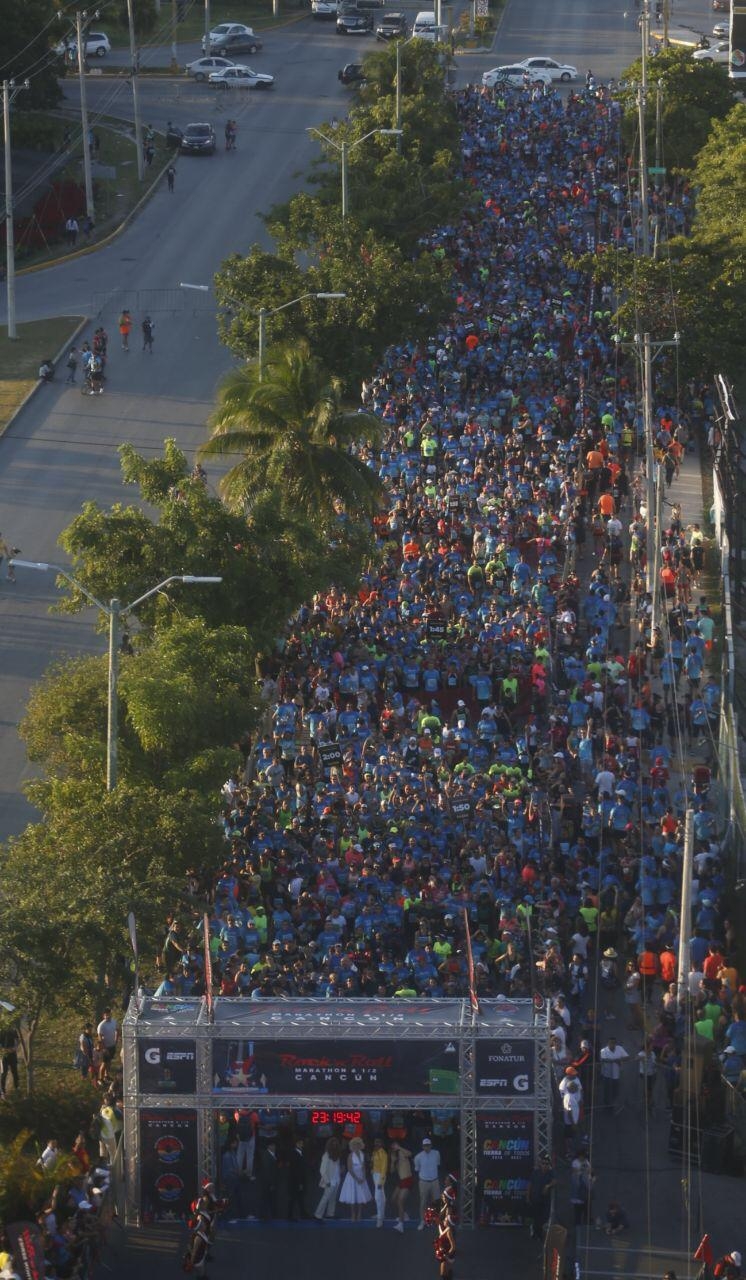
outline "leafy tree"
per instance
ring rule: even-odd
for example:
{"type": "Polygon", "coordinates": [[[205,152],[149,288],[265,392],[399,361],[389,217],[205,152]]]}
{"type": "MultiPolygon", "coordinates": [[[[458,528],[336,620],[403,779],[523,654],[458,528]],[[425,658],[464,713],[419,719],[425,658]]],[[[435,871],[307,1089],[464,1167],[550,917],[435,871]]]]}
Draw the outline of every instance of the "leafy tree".
{"type": "Polygon", "coordinates": [[[232,314],[221,322],[221,336],[233,352],[246,360],[257,355],[257,309],[263,305],[270,310],[305,293],[344,292],[346,297],[333,302],[309,301],[267,317],[268,341],[282,344],[305,338],[313,351],[323,352],[325,362],[350,387],[358,385],[388,348],[405,334],[412,340],[425,339],[451,310],[450,265],[427,253],[416,258],[403,252],[396,243],[365,230],[352,215],[344,223],[310,195],[302,192],[290,202],[286,223],[269,225],[278,242],[278,257],[254,246],[246,257],[228,258],[215,279],[219,301],[232,307],[232,314]],[[297,265],[300,259],[312,264],[306,268],[297,265]]]}
{"type": "MultiPolygon", "coordinates": [[[[132,0],[135,31],[137,36],[143,36],[152,31],[156,23],[158,11],[154,0],[132,0]]],[[[126,0],[121,0],[118,12],[118,20],[121,26],[128,28],[128,9],[126,0]]]]}
{"type": "Polygon", "coordinates": [[[698,155],[693,177],[696,193],[697,214],[694,232],[697,243],[714,251],[723,253],[730,259],[737,258],[741,261],[746,242],[746,104],[739,102],[724,119],[714,122],[708,141],[698,155]]]}
{"type": "Polygon", "coordinates": [[[262,372],[255,366],[244,367],[230,374],[220,390],[219,404],[210,421],[212,435],[199,451],[202,458],[239,454],[244,456],[222,477],[221,490],[233,510],[252,506],[253,499],[270,489],[279,489],[289,503],[311,518],[317,515],[333,526],[340,512],[349,512],[354,516],[373,513],[381,498],[381,484],[375,472],[350,449],[362,441],[370,443],[380,438],[380,425],[376,417],[343,409],[341,381],[329,377],[319,359],[311,355],[307,341],[272,349],[262,372]]]}
{"type": "MultiPolygon", "coordinates": [[[[225,746],[238,741],[254,724],[257,713],[254,672],[254,650],[247,632],[239,627],[208,628],[203,619],[191,618],[156,630],[152,642],[123,660],[119,686],[128,721],[144,755],[162,773],[168,773],[171,786],[178,780],[182,765],[188,770],[190,758],[199,756],[202,777],[207,772],[209,750],[216,752],[212,783],[216,787],[226,776],[225,746]]],[[[236,763],[234,750],[232,766],[236,763]]]]}
{"type": "MultiPolygon", "coordinates": [[[[137,644],[132,656],[122,656],[119,683],[119,736],[123,775],[146,782],[167,781],[172,788],[195,784],[198,777],[203,788],[216,788],[237,761],[235,745],[253,725],[257,715],[254,669],[254,650],[247,632],[239,627],[209,628],[200,618],[177,619],[157,628],[147,644],[137,644]]],[[[31,761],[41,765],[57,779],[104,777],[106,766],[107,662],[104,657],[73,660],[51,669],[32,693],[20,730],[31,761]]]]}
{"type": "MultiPolygon", "coordinates": [[[[650,149],[655,145],[656,85],[660,80],[662,90],[662,131],[664,160],[668,168],[691,169],[698,152],[708,138],[712,121],[726,116],[736,101],[734,87],[723,67],[714,63],[694,61],[690,49],[672,46],[666,50],[661,49],[649,66],[649,87],[646,105],[646,130],[650,149]]],[[[636,101],[636,86],[640,83],[642,74],[641,62],[638,58],[624,71],[619,95],[625,111],[624,128],[626,141],[631,147],[637,134],[638,120],[636,101]]]]}
{"type": "MultiPolygon", "coordinates": [[[[106,658],[102,657],[86,657],[67,660],[49,667],[40,682],[33,687],[19,729],[30,761],[61,777],[71,773],[80,777],[98,775],[103,779],[106,770],[107,684],[106,658]]],[[[124,723],[121,737],[128,730],[124,723]]]]}
{"type": "Polygon", "coordinates": [[[61,95],[57,79],[60,69],[56,59],[45,60],[46,52],[60,40],[67,27],[67,21],[61,23],[56,21],[56,8],[52,0],[0,0],[0,30],[2,34],[2,49],[3,77],[21,82],[29,77],[30,89],[19,95],[16,105],[19,110],[56,105],[61,95]]]}
{"type": "MultiPolygon", "coordinates": [[[[124,481],[138,486],[141,501],[156,513],[152,517],[139,506],[114,505],[109,511],[89,502],[60,536],[60,543],[71,559],[73,576],[98,599],[107,602],[114,595],[127,604],[175,572],[223,577],[221,586],[175,588],[151,598],[137,612],[137,627],[146,632],[172,618],[202,617],[209,627],[238,626],[246,629],[258,653],[271,650],[289,615],[313,592],[335,581],[352,584],[370,550],[370,531],[349,522],[338,532],[332,545],[324,528],[289,505],[279,492],[264,493],[247,515],[229,511],[201,480],[192,478],[186,458],[173,441],[165,441],[163,456],[146,459],[127,444],[120,451],[124,481]]],[[[64,596],[57,608],[71,613],[89,606],[84,595],[61,578],[64,596]]]]}
{"type": "Polygon", "coordinates": [[[117,956],[127,952],[126,920],[129,910],[135,911],[144,951],[154,948],[166,913],[179,901],[188,867],[219,857],[223,840],[214,820],[214,797],[200,792],[130,784],[125,778],[113,793],[106,792],[98,777],[35,782],[29,786],[29,795],[42,812],[42,821],[31,825],[0,850],[0,872],[5,885],[13,885],[13,892],[5,895],[0,940],[0,983],[8,998],[25,1014],[29,1084],[33,1087],[35,1040],[42,1018],[72,1005],[84,1008],[103,999],[105,975],[117,966],[117,956]]]}

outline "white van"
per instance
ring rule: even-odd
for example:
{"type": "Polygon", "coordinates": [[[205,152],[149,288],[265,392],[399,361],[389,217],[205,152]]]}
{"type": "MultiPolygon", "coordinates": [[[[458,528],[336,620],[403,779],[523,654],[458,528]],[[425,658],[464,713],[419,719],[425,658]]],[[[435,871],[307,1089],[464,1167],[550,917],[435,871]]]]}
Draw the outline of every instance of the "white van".
{"type": "Polygon", "coordinates": [[[437,40],[438,28],[436,22],[436,16],[434,11],[421,11],[417,13],[412,29],[412,38],[416,37],[433,42],[437,40]]]}

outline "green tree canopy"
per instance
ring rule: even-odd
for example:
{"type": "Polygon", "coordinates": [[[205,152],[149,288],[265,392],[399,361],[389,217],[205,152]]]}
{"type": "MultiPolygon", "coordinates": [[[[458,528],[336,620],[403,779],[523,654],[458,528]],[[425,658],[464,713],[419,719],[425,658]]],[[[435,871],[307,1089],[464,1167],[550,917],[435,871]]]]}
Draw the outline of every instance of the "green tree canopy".
{"type": "Polygon", "coordinates": [[[329,377],[320,360],[311,354],[306,340],[271,349],[262,372],[257,366],[244,367],[229,375],[220,389],[219,403],[210,420],[211,436],[199,451],[202,458],[239,454],[243,456],[221,479],[221,489],[231,510],[250,508],[254,499],[269,489],[280,489],[289,504],[311,519],[318,516],[332,529],[344,511],[355,519],[373,513],[381,499],[381,484],[374,470],[350,451],[353,445],[378,440],[381,426],[374,416],[344,409],[340,380],[329,377]]]}
{"type": "Polygon", "coordinates": [[[697,244],[741,261],[746,245],[746,104],[738,102],[724,119],[715,121],[706,144],[698,154],[693,179],[696,192],[697,215],[694,231],[697,244]]]}
{"type": "MultiPolygon", "coordinates": [[[[675,46],[665,50],[661,49],[648,66],[649,87],[646,105],[646,133],[651,157],[655,142],[656,86],[660,81],[662,93],[662,124],[663,156],[666,167],[688,169],[693,166],[697,153],[707,140],[712,122],[727,115],[736,100],[733,84],[721,65],[693,60],[691,49],[675,46]]],[[[632,146],[637,135],[638,125],[636,94],[642,75],[641,59],[636,59],[623,73],[619,95],[624,107],[624,131],[627,144],[632,146]]]]}
{"type": "Polygon", "coordinates": [[[67,19],[61,22],[57,20],[57,8],[52,0],[0,0],[0,30],[2,34],[2,78],[19,82],[29,79],[30,88],[19,95],[14,109],[23,110],[54,105],[61,97],[57,78],[62,67],[55,58],[45,58],[46,54],[65,34],[69,24],[67,19]]]}
{"type": "MultiPolygon", "coordinates": [[[[210,629],[201,618],[175,618],[158,627],[145,644],[136,639],[134,652],[120,658],[119,697],[119,747],[122,772],[127,777],[153,783],[167,780],[170,787],[197,786],[216,789],[237,762],[237,743],[254,724],[257,713],[254,649],[246,630],[235,626],[210,629]]],[[[52,667],[33,690],[20,729],[31,762],[43,765],[49,776],[59,779],[99,777],[102,786],[106,770],[107,660],[103,657],[78,659],[52,667]]]]}
{"type": "MultiPolygon", "coordinates": [[[[265,492],[253,505],[248,515],[230,510],[201,480],[192,478],[186,458],[173,441],[165,441],[163,456],[146,459],[127,444],[120,451],[124,480],[138,487],[141,501],[155,512],[150,516],[142,507],[117,504],[107,511],[91,501],[60,535],[60,544],[70,557],[72,574],[94,596],[106,603],[115,595],[126,605],[175,572],[224,578],[220,586],[173,587],[168,594],[157,594],[138,609],[136,627],[146,632],[171,618],[202,617],[209,628],[237,625],[247,631],[257,652],[271,651],[290,614],[312,593],[334,581],[351,586],[371,548],[369,529],[348,521],[331,544],[326,529],[286,502],[279,491],[265,492]]],[[[85,596],[61,578],[64,596],[57,608],[73,613],[89,606],[85,596]]]]}
{"type": "Polygon", "coordinates": [[[76,1005],[83,1009],[102,999],[104,974],[115,964],[117,955],[128,951],[126,924],[128,911],[135,911],[144,948],[154,948],[165,916],[181,899],[186,871],[219,856],[223,837],[214,820],[214,798],[191,790],[168,791],[156,786],[134,785],[124,779],[114,792],[107,793],[98,777],[35,782],[28,791],[44,817],[0,849],[0,876],[14,890],[3,897],[3,928],[0,934],[0,984],[4,993],[28,1018],[31,1044],[43,1016],[76,1005]]]}
{"type": "Polygon", "coordinates": [[[359,386],[390,344],[400,341],[404,333],[414,342],[429,335],[449,312],[451,304],[451,266],[428,253],[415,257],[402,251],[392,240],[375,236],[351,216],[344,222],[310,194],[302,193],[289,202],[283,222],[269,224],[277,240],[277,256],[254,246],[246,257],[228,258],[215,279],[218,298],[231,312],[221,321],[221,336],[235,354],[247,360],[257,354],[258,331],[256,313],[261,305],[270,311],[307,293],[344,292],[346,298],[328,302],[311,299],[266,318],[269,342],[284,344],[306,338],[311,350],[323,353],[324,362],[351,388],[359,386]],[[312,264],[307,267],[298,266],[300,260],[312,264]]]}

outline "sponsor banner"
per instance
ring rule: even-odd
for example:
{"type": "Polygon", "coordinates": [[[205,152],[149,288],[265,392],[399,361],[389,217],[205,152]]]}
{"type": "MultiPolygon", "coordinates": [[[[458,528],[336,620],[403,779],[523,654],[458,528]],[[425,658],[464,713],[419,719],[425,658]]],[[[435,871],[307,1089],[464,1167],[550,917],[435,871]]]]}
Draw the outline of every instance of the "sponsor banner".
{"type": "Polygon", "coordinates": [[[457,1040],[429,1041],[342,1040],[338,1041],[283,1040],[273,1041],[213,1041],[213,1075],[215,1091],[242,1089],[254,1094],[334,1096],[374,1094],[400,1097],[431,1094],[459,1096],[459,1048],[457,1040]]]}
{"type": "Polygon", "coordinates": [[[477,1040],[475,1061],[476,1071],[476,1089],[478,1094],[503,1097],[530,1095],[534,1092],[534,1042],[526,1039],[510,1040],[477,1040]]]}
{"type": "Polygon", "coordinates": [[[196,1040],[140,1039],[138,1046],[139,1092],[150,1094],[196,1094],[196,1040]]]}
{"type": "Polygon", "coordinates": [[[40,1228],[35,1223],[25,1222],[7,1224],[6,1231],[18,1274],[22,1280],[45,1280],[46,1272],[44,1245],[40,1228]]]}
{"type": "Polygon", "coordinates": [[[526,1193],[533,1169],[533,1145],[534,1117],[529,1113],[504,1113],[499,1115],[478,1115],[477,1120],[477,1186],[479,1198],[478,1221],[483,1226],[518,1225],[524,1222],[526,1211],[526,1193]]]}
{"type": "Polygon", "coordinates": [[[147,1223],[185,1219],[188,1215],[190,1205],[197,1195],[198,1169],[197,1112],[193,1110],[166,1111],[146,1110],[140,1111],[140,1163],[142,1222],[147,1223]]]}

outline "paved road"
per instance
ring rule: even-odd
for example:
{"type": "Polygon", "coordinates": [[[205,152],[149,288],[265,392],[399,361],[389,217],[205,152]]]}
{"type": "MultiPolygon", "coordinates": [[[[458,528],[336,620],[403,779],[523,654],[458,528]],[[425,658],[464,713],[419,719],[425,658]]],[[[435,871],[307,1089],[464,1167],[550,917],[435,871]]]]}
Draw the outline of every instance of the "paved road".
{"type": "MultiPolygon", "coordinates": [[[[282,77],[273,93],[247,95],[242,110],[238,153],[179,160],[176,194],[160,189],[138,218],[117,241],[99,252],[17,280],[18,321],[55,314],[91,314],[102,306],[102,320],[112,334],[121,305],[130,305],[136,318],[149,309],[156,321],[156,354],[150,359],[135,348],[127,357],[113,344],[106,395],[94,400],[59,384],[41,389],[0,443],[0,528],[30,559],[55,560],[57,535],[89,498],[106,504],[131,497],[120,485],[116,446],[126,439],[145,451],[157,451],[166,435],[173,435],[190,454],[204,437],[204,424],[217,384],[231,357],[217,342],[214,311],[180,311],[179,282],[208,283],[225,256],[266,238],[257,214],[294,192],[316,149],[305,128],[340,113],[346,100],[337,81],[341,45],[332,28],[310,26],[306,32],[294,27],[283,33],[282,77]],[[313,58],[308,57],[309,36],[313,42],[313,58]]],[[[17,831],[33,816],[19,789],[30,772],[15,728],[30,689],[52,658],[96,644],[93,615],[73,619],[47,615],[56,593],[51,576],[19,571],[17,587],[0,581],[0,838],[17,831]]],[[[166,100],[157,104],[153,124],[205,115],[190,100],[178,106],[166,100]]],[[[343,41],[346,58],[354,56],[357,40],[343,41]]],[[[93,80],[92,102],[108,90],[93,80]]],[[[162,86],[151,84],[145,92],[165,97],[162,86]]],[[[212,102],[209,90],[188,90],[212,102]]]]}

